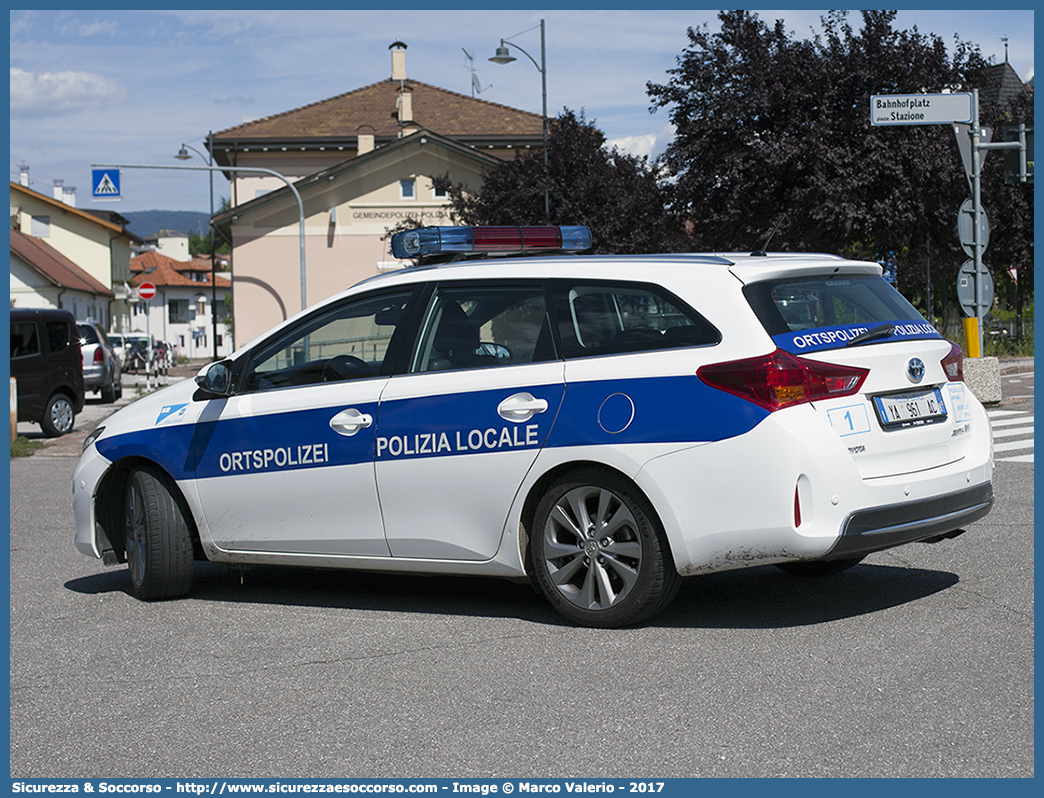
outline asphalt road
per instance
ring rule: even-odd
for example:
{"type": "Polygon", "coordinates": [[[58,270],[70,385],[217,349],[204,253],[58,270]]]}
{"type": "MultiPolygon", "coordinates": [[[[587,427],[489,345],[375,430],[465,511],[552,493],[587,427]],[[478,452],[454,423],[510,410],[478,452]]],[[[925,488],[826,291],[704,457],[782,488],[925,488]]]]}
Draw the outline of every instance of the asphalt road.
{"type": "Polygon", "coordinates": [[[239,572],[197,563],[195,588],[187,599],[145,605],[132,597],[126,567],[108,568],[75,552],[69,483],[76,458],[53,451],[11,461],[11,777],[661,777],[1033,777],[1033,462],[997,462],[994,511],[956,540],[879,552],[843,575],[800,581],[770,566],[687,579],[669,610],[640,628],[612,631],[574,628],[563,621],[528,587],[495,580],[377,575],[267,568],[239,572]]]}

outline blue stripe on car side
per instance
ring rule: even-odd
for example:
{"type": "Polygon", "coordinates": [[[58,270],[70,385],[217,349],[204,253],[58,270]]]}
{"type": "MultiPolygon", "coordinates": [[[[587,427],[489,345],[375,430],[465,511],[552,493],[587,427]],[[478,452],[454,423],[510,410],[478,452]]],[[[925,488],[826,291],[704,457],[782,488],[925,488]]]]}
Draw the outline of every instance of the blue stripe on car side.
{"type": "Polygon", "coordinates": [[[249,417],[203,420],[194,425],[161,426],[104,438],[95,443],[100,454],[111,461],[132,455],[153,459],[178,479],[216,477],[292,469],[350,465],[404,457],[458,456],[510,449],[648,443],[691,443],[717,441],[746,433],[768,416],[768,411],[705,384],[694,375],[623,379],[481,391],[394,400],[377,403],[352,405],[361,412],[374,415],[375,423],[350,437],[338,434],[328,425],[339,406],[249,417]],[[499,402],[522,389],[548,401],[548,410],[522,423],[506,421],[495,411],[499,402]]]}

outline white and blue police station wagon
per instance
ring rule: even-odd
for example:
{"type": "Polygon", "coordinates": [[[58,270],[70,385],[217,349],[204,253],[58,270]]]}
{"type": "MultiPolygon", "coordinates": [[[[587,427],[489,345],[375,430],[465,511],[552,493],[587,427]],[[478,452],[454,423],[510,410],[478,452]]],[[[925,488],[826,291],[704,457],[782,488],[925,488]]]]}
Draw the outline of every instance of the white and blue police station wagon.
{"type": "Polygon", "coordinates": [[[683,577],[770,563],[799,576],[830,575],[852,567],[873,551],[954,537],[992,508],[992,438],[985,411],[963,382],[961,349],[940,336],[882,276],[879,265],[826,255],[770,254],[589,256],[590,234],[586,227],[428,227],[395,235],[392,252],[419,265],[368,279],[287,321],[199,375],[134,402],[89,435],[73,478],[77,549],[108,564],[127,562],[134,593],[144,601],[181,596],[191,589],[194,559],[241,566],[264,564],[531,579],[558,612],[577,624],[611,627],[637,623],[668,606],[683,577]]]}

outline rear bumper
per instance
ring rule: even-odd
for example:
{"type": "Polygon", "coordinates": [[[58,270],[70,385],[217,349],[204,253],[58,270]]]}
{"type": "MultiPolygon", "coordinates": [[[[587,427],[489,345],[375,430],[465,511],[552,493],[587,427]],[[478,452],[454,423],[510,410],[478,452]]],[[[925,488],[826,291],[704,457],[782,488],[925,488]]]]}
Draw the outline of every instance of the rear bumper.
{"type": "Polygon", "coordinates": [[[856,512],[847,518],[842,528],[841,536],[833,548],[822,558],[826,560],[849,558],[947,534],[984,517],[990,512],[993,504],[992,482],[987,482],[962,491],[917,501],[856,512]]]}

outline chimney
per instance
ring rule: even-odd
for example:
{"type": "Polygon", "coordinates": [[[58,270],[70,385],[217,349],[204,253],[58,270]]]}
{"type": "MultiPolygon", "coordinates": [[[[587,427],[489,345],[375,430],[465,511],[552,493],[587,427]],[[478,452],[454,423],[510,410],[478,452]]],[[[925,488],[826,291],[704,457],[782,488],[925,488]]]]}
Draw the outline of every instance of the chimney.
{"type": "Polygon", "coordinates": [[[19,169],[19,184],[24,187],[29,187],[29,165],[21,161],[18,165],[19,169]]]}
{"type": "Polygon", "coordinates": [[[358,133],[358,156],[372,151],[375,147],[375,135],[372,133],[358,133]]]}
{"type": "Polygon", "coordinates": [[[407,45],[401,41],[397,41],[388,47],[392,52],[392,71],[391,80],[405,81],[407,79],[406,70],[406,52],[407,45]]]}
{"type": "Polygon", "coordinates": [[[60,179],[54,179],[53,198],[58,201],[62,202],[64,201],[63,197],[64,191],[63,186],[64,180],[60,179]]]}
{"type": "Polygon", "coordinates": [[[412,96],[411,92],[407,90],[400,91],[396,103],[396,107],[399,124],[402,125],[413,122],[412,107],[412,96]]]}
{"type": "Polygon", "coordinates": [[[76,207],[76,187],[64,187],[63,194],[63,202],[71,207],[76,207]]]}

